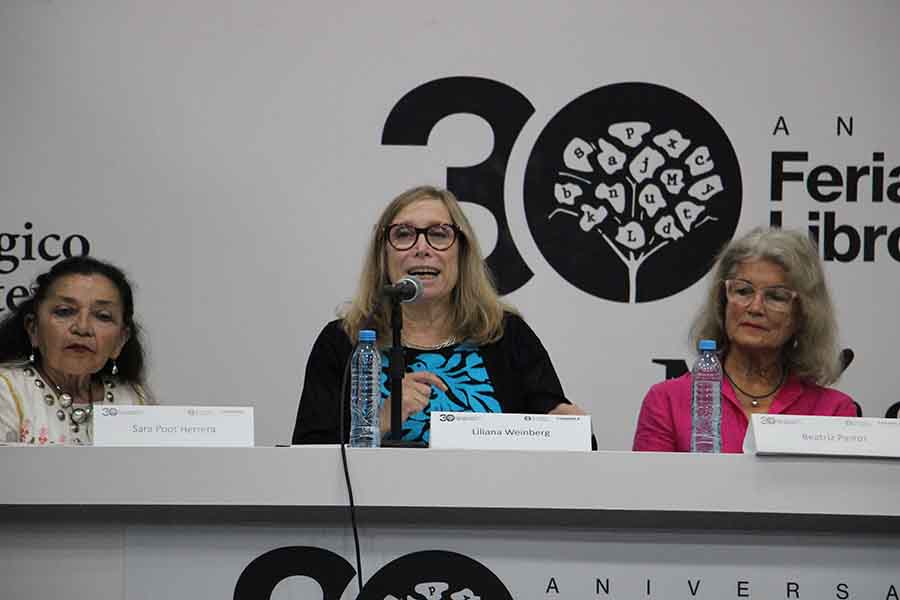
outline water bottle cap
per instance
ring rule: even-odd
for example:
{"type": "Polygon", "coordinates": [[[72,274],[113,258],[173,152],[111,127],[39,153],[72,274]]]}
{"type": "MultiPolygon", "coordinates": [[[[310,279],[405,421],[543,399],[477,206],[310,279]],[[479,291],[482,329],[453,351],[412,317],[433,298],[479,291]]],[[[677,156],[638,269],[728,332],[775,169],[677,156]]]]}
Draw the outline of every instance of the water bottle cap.
{"type": "Polygon", "coordinates": [[[366,342],[374,342],[376,339],[376,331],[368,329],[364,329],[359,331],[358,340],[361,342],[365,341],[366,342]]]}
{"type": "Polygon", "coordinates": [[[704,339],[699,341],[699,351],[716,351],[716,340],[704,339]]]}

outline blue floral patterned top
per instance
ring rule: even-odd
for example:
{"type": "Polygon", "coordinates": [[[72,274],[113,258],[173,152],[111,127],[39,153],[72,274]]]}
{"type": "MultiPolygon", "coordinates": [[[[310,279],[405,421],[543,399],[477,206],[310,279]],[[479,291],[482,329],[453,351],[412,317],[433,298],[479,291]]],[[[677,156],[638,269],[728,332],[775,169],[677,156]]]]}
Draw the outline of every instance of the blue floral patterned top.
{"type": "MultiPolygon", "coordinates": [[[[403,439],[428,442],[430,435],[430,411],[467,412],[503,412],[478,347],[466,342],[438,350],[425,350],[405,349],[406,372],[429,371],[441,378],[449,388],[446,392],[433,385],[429,404],[424,410],[410,415],[403,424],[403,439]]],[[[381,382],[382,404],[390,399],[390,357],[382,351],[382,365],[381,382]]]]}

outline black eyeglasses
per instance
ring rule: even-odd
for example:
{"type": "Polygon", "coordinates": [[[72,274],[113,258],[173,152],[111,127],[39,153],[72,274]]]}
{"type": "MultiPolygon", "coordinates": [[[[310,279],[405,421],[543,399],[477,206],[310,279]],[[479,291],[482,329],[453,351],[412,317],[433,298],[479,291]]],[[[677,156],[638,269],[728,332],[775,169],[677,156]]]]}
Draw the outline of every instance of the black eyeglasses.
{"type": "Polygon", "coordinates": [[[459,227],[454,224],[436,224],[423,228],[416,227],[412,225],[403,223],[396,223],[385,227],[385,234],[388,241],[393,248],[399,251],[409,250],[418,242],[419,235],[424,234],[427,244],[437,251],[444,251],[450,248],[461,233],[459,227]]]}

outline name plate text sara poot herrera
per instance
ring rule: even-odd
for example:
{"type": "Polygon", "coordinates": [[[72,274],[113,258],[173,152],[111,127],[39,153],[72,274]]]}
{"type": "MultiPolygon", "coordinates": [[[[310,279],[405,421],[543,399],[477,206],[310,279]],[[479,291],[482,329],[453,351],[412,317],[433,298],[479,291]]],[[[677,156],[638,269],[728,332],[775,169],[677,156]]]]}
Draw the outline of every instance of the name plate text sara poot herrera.
{"type": "Polygon", "coordinates": [[[98,407],[94,413],[94,446],[164,446],[221,447],[254,446],[253,407],[169,406],[135,406],[123,405],[98,407]]]}

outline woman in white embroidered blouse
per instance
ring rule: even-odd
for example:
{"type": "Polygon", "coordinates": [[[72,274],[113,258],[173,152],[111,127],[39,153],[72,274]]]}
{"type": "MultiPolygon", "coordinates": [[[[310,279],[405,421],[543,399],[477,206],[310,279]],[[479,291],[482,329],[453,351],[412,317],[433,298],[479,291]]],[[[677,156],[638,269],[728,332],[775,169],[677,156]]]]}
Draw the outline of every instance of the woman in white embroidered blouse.
{"type": "Polygon", "coordinates": [[[144,386],[144,353],[139,326],[133,321],[134,305],[132,288],[123,272],[109,263],[84,256],[65,259],[37,278],[32,296],[17,306],[0,324],[0,443],[53,444],[91,444],[93,439],[92,417],[95,404],[148,404],[144,386]]]}

